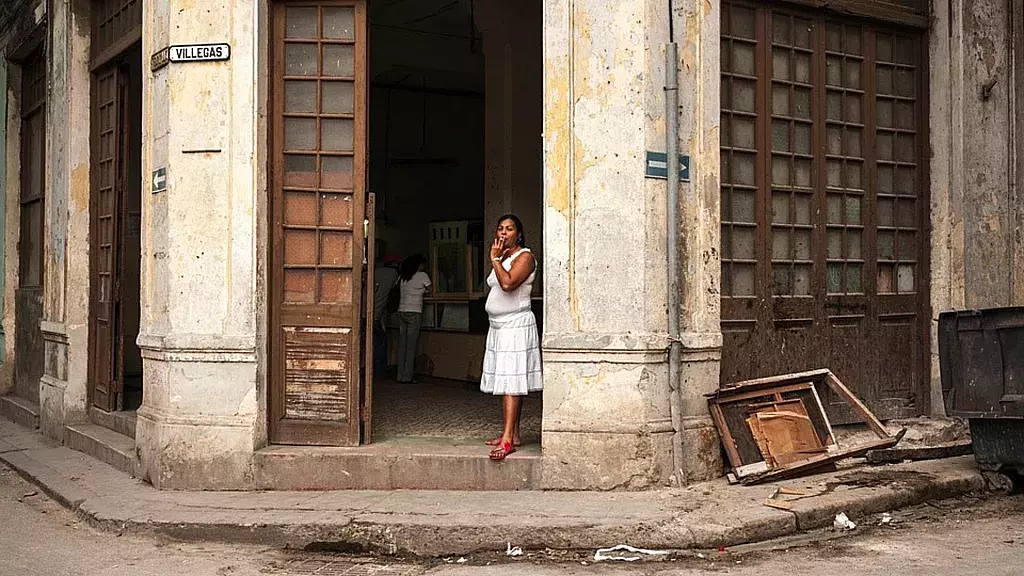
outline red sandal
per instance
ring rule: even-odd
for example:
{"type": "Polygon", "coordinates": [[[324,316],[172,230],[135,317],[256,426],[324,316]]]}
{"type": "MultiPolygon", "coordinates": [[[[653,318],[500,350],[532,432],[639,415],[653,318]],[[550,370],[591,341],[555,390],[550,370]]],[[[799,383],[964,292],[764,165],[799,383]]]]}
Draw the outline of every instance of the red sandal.
{"type": "Polygon", "coordinates": [[[508,455],[513,453],[516,451],[512,444],[508,442],[500,442],[496,448],[490,452],[489,458],[494,461],[500,461],[505,459],[508,455]]]}
{"type": "MultiPolygon", "coordinates": [[[[490,440],[484,441],[485,445],[490,446],[499,446],[502,437],[498,436],[490,440]]],[[[514,440],[513,445],[518,448],[521,444],[521,440],[514,440]]]]}

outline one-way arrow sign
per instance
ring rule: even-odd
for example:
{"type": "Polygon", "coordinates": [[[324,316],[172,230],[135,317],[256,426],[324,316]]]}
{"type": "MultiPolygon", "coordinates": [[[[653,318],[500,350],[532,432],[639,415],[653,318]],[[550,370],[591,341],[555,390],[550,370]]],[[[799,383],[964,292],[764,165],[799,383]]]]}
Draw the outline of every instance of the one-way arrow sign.
{"type": "Polygon", "coordinates": [[[164,166],[153,171],[151,180],[152,188],[152,193],[155,194],[166,190],[166,169],[164,166]]]}

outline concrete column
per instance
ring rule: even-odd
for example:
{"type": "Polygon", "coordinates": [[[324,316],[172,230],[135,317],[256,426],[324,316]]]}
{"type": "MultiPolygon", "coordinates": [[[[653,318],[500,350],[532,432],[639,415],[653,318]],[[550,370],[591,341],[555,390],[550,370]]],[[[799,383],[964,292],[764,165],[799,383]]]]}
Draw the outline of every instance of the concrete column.
{"type": "Polygon", "coordinates": [[[705,395],[714,392],[719,385],[722,338],[720,323],[720,237],[721,223],[720,200],[720,4],[699,0],[675,0],[674,27],[679,56],[679,118],[680,152],[690,156],[690,182],[680,184],[680,229],[678,258],[680,269],[680,338],[682,351],[679,382],[671,384],[679,388],[677,425],[680,459],[677,472],[681,482],[687,483],[715,478],[722,474],[721,452],[718,435],[709,414],[705,395]]]}
{"type": "Polygon", "coordinates": [[[143,91],[143,197],[142,316],[139,342],[144,357],[144,400],[138,416],[137,441],[141,475],[160,488],[243,488],[249,484],[252,451],[262,440],[263,418],[257,394],[257,308],[263,286],[257,286],[256,260],[266,247],[256,239],[262,216],[257,210],[257,190],[263,190],[264,154],[258,150],[260,92],[264,83],[256,67],[265,65],[264,52],[256,42],[257,16],[263,22],[262,3],[221,0],[200,3],[184,0],[145,3],[143,35],[144,78],[143,91]],[[232,46],[229,62],[172,63],[154,72],[149,71],[150,56],[169,45],[226,42],[232,46]],[[166,168],[166,191],[151,193],[151,173],[158,168],[166,168]]]}
{"type": "Polygon", "coordinates": [[[48,51],[50,60],[49,89],[47,100],[47,149],[46,170],[48,174],[45,200],[43,334],[45,342],[44,371],[40,386],[40,428],[50,437],[62,440],[64,425],[85,420],[87,413],[89,263],[89,246],[90,132],[86,119],[90,118],[89,23],[89,3],[84,0],[58,0],[50,3],[48,51]]]}
{"type": "Polygon", "coordinates": [[[665,151],[664,96],[664,48],[669,36],[668,4],[654,1],[545,0],[545,168],[545,292],[544,355],[545,383],[543,432],[545,485],[554,488],[636,489],[667,484],[674,477],[685,482],[721,475],[720,450],[702,395],[718,385],[721,338],[719,323],[719,122],[718,9],[711,3],[688,0],[676,2],[675,27],[680,57],[680,150],[691,157],[691,183],[680,186],[681,237],[679,259],[683,279],[681,320],[683,351],[679,383],[668,382],[666,181],[645,178],[645,151],[665,151]]]}
{"type": "Polygon", "coordinates": [[[667,15],[646,1],[545,0],[544,17],[544,159],[544,266],[546,275],[543,349],[545,390],[543,426],[544,484],[550,488],[605,489],[637,489],[667,484],[673,472],[673,427],[670,409],[666,345],[665,184],[644,178],[644,149],[663,149],[660,58],[659,42],[647,43],[648,32],[664,27],[667,15]]]}

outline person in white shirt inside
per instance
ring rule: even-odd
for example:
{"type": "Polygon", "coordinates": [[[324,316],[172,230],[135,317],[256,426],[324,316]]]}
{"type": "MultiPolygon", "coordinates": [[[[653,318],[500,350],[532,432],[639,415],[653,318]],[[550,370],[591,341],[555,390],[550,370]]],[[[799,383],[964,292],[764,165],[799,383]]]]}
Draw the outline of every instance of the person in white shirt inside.
{"type": "Polygon", "coordinates": [[[417,342],[422,320],[423,296],[431,287],[431,280],[423,270],[425,260],[421,254],[415,254],[403,261],[400,271],[400,301],[398,310],[399,320],[398,359],[398,368],[396,380],[403,383],[413,383],[414,360],[417,348],[417,342]]]}

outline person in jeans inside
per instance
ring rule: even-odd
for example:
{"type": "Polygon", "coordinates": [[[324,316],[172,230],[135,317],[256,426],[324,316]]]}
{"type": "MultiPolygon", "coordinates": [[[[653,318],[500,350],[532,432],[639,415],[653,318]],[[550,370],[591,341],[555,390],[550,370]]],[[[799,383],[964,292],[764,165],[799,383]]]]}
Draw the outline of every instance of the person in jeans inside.
{"type": "Polygon", "coordinates": [[[396,381],[404,383],[413,383],[414,362],[422,318],[423,296],[431,287],[431,280],[423,270],[426,261],[422,255],[416,254],[405,259],[401,265],[399,282],[400,300],[398,311],[399,318],[398,359],[398,367],[396,381]]]}

